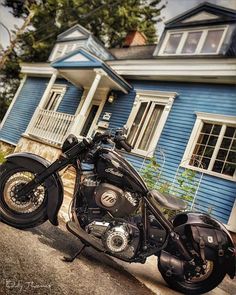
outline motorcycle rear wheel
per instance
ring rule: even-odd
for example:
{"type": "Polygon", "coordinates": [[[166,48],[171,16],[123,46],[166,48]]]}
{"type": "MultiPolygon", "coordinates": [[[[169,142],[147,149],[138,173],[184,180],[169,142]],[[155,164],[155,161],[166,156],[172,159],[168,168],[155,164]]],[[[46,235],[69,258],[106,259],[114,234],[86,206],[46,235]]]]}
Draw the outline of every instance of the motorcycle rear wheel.
{"type": "Polygon", "coordinates": [[[47,214],[47,203],[48,197],[47,192],[47,188],[42,184],[38,187],[31,193],[29,197],[24,198],[20,200],[15,196],[15,192],[19,189],[25,184],[34,178],[34,176],[37,172],[32,166],[26,169],[22,167],[16,166],[15,164],[6,162],[0,166],[0,220],[7,224],[17,228],[24,229],[34,227],[39,225],[44,222],[48,219],[47,214]]]}
{"type": "Polygon", "coordinates": [[[184,280],[186,279],[181,280],[175,277],[168,277],[165,272],[162,268],[160,264],[158,264],[158,267],[161,274],[163,278],[166,282],[172,289],[182,293],[184,294],[188,294],[195,295],[203,294],[212,290],[218,286],[222,281],[224,278],[226,274],[226,272],[222,270],[222,268],[219,264],[219,263],[213,261],[209,261],[207,262],[211,265],[207,272],[203,275],[199,277],[196,277],[190,280],[184,280]]]}

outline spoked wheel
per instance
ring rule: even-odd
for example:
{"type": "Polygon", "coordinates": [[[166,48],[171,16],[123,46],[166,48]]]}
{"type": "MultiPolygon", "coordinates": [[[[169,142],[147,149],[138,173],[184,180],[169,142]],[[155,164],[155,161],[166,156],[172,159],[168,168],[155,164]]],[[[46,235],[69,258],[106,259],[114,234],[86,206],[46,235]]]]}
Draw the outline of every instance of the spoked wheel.
{"type": "Polygon", "coordinates": [[[0,215],[1,220],[8,224],[18,228],[24,228],[33,227],[42,223],[47,220],[47,214],[46,210],[47,202],[47,191],[46,187],[42,184],[35,189],[27,196],[23,196],[21,197],[17,196],[17,192],[26,184],[32,180],[35,176],[36,171],[30,169],[26,169],[21,167],[17,167],[13,164],[9,163],[6,163],[1,166],[0,172],[1,176],[0,183],[0,215]]]}
{"type": "Polygon", "coordinates": [[[205,273],[203,274],[198,274],[190,279],[185,279],[181,280],[175,277],[168,277],[165,272],[162,268],[160,264],[158,266],[160,271],[163,278],[171,288],[175,290],[184,294],[189,294],[193,295],[202,294],[208,292],[216,287],[221,283],[224,278],[226,274],[225,271],[223,271],[221,266],[216,262],[211,261],[207,261],[206,265],[205,266],[205,273]]]}

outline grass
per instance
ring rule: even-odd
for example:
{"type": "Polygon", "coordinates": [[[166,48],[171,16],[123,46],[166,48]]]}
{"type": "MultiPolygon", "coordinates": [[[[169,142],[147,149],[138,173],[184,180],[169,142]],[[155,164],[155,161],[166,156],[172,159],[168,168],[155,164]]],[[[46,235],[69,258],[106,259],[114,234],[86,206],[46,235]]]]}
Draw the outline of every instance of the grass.
{"type": "Polygon", "coordinates": [[[9,148],[8,150],[4,151],[0,151],[0,164],[1,164],[5,161],[5,157],[9,154],[13,152],[13,149],[9,148]]]}

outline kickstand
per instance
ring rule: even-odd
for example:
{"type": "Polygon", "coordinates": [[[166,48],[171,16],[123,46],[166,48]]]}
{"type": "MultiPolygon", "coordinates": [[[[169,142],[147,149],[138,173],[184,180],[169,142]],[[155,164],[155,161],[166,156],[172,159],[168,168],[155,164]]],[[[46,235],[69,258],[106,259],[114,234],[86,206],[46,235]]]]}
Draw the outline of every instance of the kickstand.
{"type": "Polygon", "coordinates": [[[62,259],[62,261],[67,262],[73,262],[76,258],[77,257],[80,255],[86,246],[87,245],[83,245],[81,249],[78,251],[72,256],[64,256],[62,259]]]}

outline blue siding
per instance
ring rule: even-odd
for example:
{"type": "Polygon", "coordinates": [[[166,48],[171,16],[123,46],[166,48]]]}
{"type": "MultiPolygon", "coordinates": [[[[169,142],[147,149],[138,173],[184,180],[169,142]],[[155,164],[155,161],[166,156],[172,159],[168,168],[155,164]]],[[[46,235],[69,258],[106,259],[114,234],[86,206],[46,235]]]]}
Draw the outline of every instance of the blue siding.
{"type": "MultiPolygon", "coordinates": [[[[130,83],[137,89],[178,92],[179,96],[176,98],[158,143],[158,147],[165,151],[165,164],[162,173],[162,181],[167,181],[172,182],[178,167],[181,161],[196,119],[195,112],[204,112],[236,116],[236,90],[235,86],[204,84],[173,83],[167,82],[143,81],[131,81],[130,83]]],[[[204,174],[197,196],[196,202],[199,210],[207,211],[210,209],[213,216],[222,221],[227,223],[236,195],[236,182],[225,180],[221,178],[204,174]]],[[[120,95],[117,99],[114,104],[106,104],[104,111],[113,113],[109,124],[113,128],[120,127],[125,124],[132,108],[135,92],[133,92],[128,95],[120,95]]],[[[143,158],[135,155],[126,155],[130,162],[138,169],[142,166],[143,158]]]]}
{"type": "Polygon", "coordinates": [[[7,141],[16,144],[19,140],[22,133],[24,133],[43,94],[45,90],[48,79],[44,78],[39,78],[27,77],[26,81],[17,98],[3,126],[0,131],[0,140],[7,141]]]}
{"type": "Polygon", "coordinates": [[[80,102],[83,93],[83,89],[79,88],[77,88],[73,85],[65,80],[61,79],[57,79],[55,83],[58,84],[60,84],[67,85],[67,89],[66,92],[63,97],[57,110],[59,112],[67,113],[72,115],[75,114],[76,111],[80,102]]]}
{"type": "MultiPolygon", "coordinates": [[[[40,101],[50,79],[44,78],[40,78],[28,77],[16,100],[3,126],[0,131],[0,140],[7,141],[17,145],[22,133],[24,133],[40,101]]],[[[74,114],[80,102],[83,90],[77,88],[64,79],[57,79],[55,83],[60,84],[67,85],[66,93],[64,95],[57,110],[58,112],[62,112],[70,114],[74,114]]]]}

